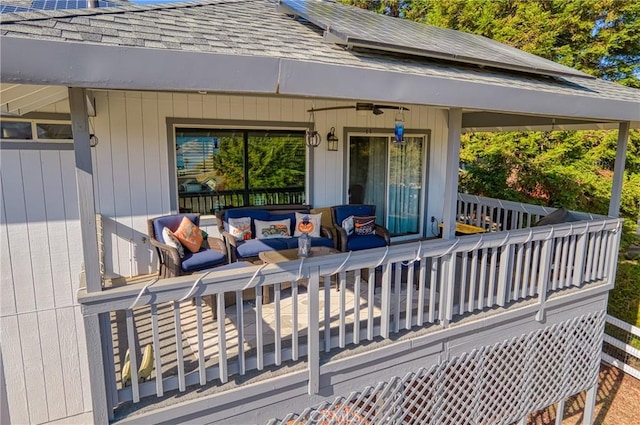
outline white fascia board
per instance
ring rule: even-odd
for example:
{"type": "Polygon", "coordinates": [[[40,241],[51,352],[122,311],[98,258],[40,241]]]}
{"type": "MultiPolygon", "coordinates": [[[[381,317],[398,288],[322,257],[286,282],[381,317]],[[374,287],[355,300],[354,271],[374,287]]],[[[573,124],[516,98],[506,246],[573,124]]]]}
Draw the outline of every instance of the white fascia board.
{"type": "Polygon", "coordinates": [[[408,103],[448,107],[456,107],[504,112],[596,120],[619,121],[637,121],[640,116],[640,101],[636,102],[616,100],[519,88],[514,86],[490,84],[477,81],[456,80],[449,78],[392,72],[355,67],[283,59],[281,65],[280,94],[316,97],[316,96],[349,99],[364,99],[381,102],[408,103]]]}
{"type": "Polygon", "coordinates": [[[277,89],[279,66],[278,58],[143,48],[102,45],[10,37],[2,37],[2,48],[0,52],[0,78],[3,83],[11,83],[68,86],[74,87],[173,91],[209,91],[251,93],[275,93],[277,89]]]}

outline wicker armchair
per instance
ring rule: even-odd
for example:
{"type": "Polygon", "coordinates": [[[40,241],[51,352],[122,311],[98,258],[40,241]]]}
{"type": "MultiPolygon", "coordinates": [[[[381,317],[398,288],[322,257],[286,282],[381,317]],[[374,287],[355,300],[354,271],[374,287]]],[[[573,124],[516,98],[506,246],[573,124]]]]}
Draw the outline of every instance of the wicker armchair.
{"type": "Polygon", "coordinates": [[[159,277],[165,278],[179,276],[227,264],[226,246],[221,239],[209,236],[198,253],[192,253],[185,249],[185,255],[181,258],[176,248],[165,243],[162,236],[162,231],[164,227],[168,227],[171,231],[175,231],[178,227],[184,216],[188,217],[194,224],[199,225],[200,214],[177,214],[153,218],[148,220],[148,232],[151,243],[156,249],[159,259],[159,277]]]}

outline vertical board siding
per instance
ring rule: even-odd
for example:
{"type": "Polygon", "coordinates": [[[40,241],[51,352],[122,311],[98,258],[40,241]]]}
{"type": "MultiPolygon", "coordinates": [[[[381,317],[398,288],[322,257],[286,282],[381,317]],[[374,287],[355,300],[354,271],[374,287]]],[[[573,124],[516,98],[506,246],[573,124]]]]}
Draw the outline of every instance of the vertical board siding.
{"type": "Polygon", "coordinates": [[[43,423],[82,414],[91,410],[91,405],[84,402],[89,390],[88,375],[82,376],[79,372],[87,362],[85,351],[80,351],[77,342],[85,340],[83,327],[78,328],[74,310],[79,308],[75,302],[75,294],[79,285],[82,265],[82,252],[75,173],[75,163],[73,151],[4,150],[0,158],[0,181],[2,210],[0,224],[0,255],[1,295],[0,325],[2,333],[2,355],[11,423],[43,423]]]}

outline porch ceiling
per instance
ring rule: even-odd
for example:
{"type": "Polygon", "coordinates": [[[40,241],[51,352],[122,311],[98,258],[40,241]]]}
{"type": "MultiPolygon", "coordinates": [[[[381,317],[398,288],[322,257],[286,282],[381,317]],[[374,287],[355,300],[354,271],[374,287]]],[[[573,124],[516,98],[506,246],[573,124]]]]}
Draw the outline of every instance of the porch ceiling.
{"type": "Polygon", "coordinates": [[[42,86],[14,84],[0,84],[0,100],[1,98],[0,110],[3,116],[21,116],[34,111],[45,106],[58,102],[67,98],[68,92],[67,87],[55,86],[42,86]]]}
{"type": "MultiPolygon", "coordinates": [[[[430,105],[448,108],[453,107],[481,111],[495,111],[510,115],[556,116],[580,121],[566,124],[578,125],[583,122],[636,121],[640,120],[640,91],[597,79],[576,77],[549,77],[497,70],[433,59],[356,48],[349,50],[325,41],[321,30],[310,23],[292,19],[277,10],[276,4],[266,0],[232,0],[223,2],[214,0],[192,3],[53,12],[12,14],[1,17],[3,32],[0,54],[2,82],[113,89],[179,91],[199,91],[281,95],[430,105]]],[[[469,128],[499,128],[498,124],[483,127],[473,124],[469,128]]]]}

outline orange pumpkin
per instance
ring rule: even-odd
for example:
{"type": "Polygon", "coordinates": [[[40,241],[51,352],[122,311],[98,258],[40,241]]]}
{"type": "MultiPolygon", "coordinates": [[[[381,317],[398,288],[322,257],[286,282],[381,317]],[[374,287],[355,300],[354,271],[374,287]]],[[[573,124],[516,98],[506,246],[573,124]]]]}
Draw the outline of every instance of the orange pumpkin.
{"type": "Polygon", "coordinates": [[[313,232],[314,228],[313,222],[309,221],[302,221],[298,223],[298,230],[303,233],[309,233],[313,232]]]}

